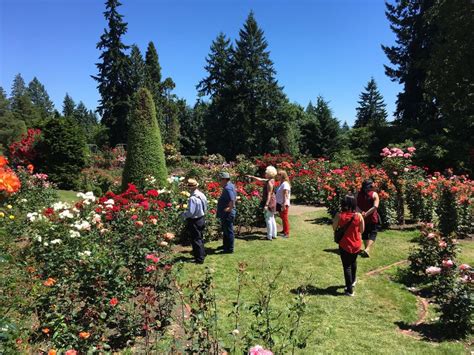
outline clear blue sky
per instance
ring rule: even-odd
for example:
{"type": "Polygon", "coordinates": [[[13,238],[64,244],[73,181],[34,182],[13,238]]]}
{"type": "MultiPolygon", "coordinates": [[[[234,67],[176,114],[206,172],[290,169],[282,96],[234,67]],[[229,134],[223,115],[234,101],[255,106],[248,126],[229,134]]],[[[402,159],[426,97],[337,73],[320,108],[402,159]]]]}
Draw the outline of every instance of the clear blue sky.
{"type": "MultiPolygon", "coordinates": [[[[195,85],[205,76],[204,66],[211,42],[221,30],[235,40],[250,10],[254,10],[257,21],[265,32],[279,81],[291,101],[305,105],[321,94],[328,100],[336,116],[343,122],[353,123],[359,94],[371,76],[375,78],[384,97],[391,118],[399,86],[385,77],[383,65],[387,60],[379,45],[393,43],[394,38],[384,14],[384,1],[380,0],[123,0],[120,10],[128,24],[128,32],[124,39],[127,44],[136,43],[144,54],[148,41],[153,40],[157,48],[164,76],[171,76],[176,84],[175,93],[193,105],[196,97],[195,85]]],[[[99,97],[95,81],[89,76],[96,73],[95,65],[99,55],[96,44],[106,24],[103,16],[104,0],[0,0],[0,85],[9,93],[14,74],[20,72],[27,83],[35,76],[44,84],[59,111],[66,91],[78,102],[82,100],[89,108],[95,108],[99,97]]]]}

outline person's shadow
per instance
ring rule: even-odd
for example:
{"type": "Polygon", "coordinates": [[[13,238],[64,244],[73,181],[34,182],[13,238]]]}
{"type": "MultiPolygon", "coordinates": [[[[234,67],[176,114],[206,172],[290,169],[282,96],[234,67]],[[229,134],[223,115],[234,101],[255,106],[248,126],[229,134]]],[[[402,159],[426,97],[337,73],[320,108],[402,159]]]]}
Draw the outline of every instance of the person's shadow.
{"type": "Polygon", "coordinates": [[[325,295],[334,296],[340,296],[345,295],[344,290],[345,286],[331,286],[324,288],[322,288],[309,284],[305,285],[302,285],[297,288],[291,290],[290,292],[294,294],[304,293],[305,294],[315,296],[321,296],[325,295]],[[342,289],[344,291],[338,291],[342,289]]]}

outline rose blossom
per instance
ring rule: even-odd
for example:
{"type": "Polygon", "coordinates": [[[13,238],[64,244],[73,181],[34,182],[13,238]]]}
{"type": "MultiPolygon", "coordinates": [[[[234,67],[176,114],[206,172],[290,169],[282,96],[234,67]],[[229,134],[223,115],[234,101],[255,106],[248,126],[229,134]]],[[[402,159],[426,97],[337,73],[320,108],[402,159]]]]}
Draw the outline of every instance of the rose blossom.
{"type": "Polygon", "coordinates": [[[447,260],[443,260],[442,262],[442,266],[446,268],[451,268],[454,264],[455,263],[451,260],[449,259],[447,260]]]}
{"type": "Polygon", "coordinates": [[[155,263],[158,263],[160,259],[159,257],[158,257],[154,254],[149,254],[145,256],[146,260],[150,260],[155,263]]]}
{"type": "Polygon", "coordinates": [[[442,248],[446,248],[447,247],[447,243],[444,241],[440,241],[439,243],[439,247],[442,248]]]}
{"type": "Polygon", "coordinates": [[[429,233],[427,236],[428,239],[433,239],[437,236],[433,233],[429,233]]]}
{"type": "Polygon", "coordinates": [[[168,232],[164,234],[163,238],[168,241],[173,240],[175,237],[176,236],[172,233],[168,232]]]}
{"type": "Polygon", "coordinates": [[[158,244],[163,247],[168,246],[168,242],[164,241],[162,241],[158,244]]]}
{"type": "Polygon", "coordinates": [[[143,222],[141,221],[136,221],[135,224],[135,226],[139,227],[143,227],[143,222]]]}
{"type": "Polygon", "coordinates": [[[430,267],[428,267],[425,271],[427,274],[431,276],[436,275],[441,273],[441,269],[440,267],[432,266],[430,267]]]}
{"type": "Polygon", "coordinates": [[[78,354],[76,350],[72,349],[67,351],[66,350],[65,355],[76,355],[78,354]]]}
{"type": "Polygon", "coordinates": [[[471,266],[467,264],[463,264],[459,266],[459,269],[463,271],[466,270],[467,270],[471,268],[471,266]]]}
{"type": "Polygon", "coordinates": [[[156,270],[156,266],[154,265],[150,265],[146,267],[145,271],[147,272],[151,272],[156,270]]]}
{"type": "Polygon", "coordinates": [[[115,307],[119,302],[117,298],[115,297],[114,297],[110,300],[109,304],[113,307],[115,307]]]}

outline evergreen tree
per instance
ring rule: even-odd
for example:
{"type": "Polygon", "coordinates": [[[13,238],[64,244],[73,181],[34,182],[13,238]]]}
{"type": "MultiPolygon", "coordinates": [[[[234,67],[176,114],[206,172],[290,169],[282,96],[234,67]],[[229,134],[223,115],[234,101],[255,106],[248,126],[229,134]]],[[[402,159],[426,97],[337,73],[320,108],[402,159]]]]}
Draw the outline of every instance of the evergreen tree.
{"type": "Polygon", "coordinates": [[[180,136],[181,153],[185,155],[201,156],[206,154],[206,140],[204,122],[207,110],[209,105],[199,100],[198,101],[193,108],[187,107],[180,116],[180,125],[181,129],[180,136]]]}
{"type": "Polygon", "coordinates": [[[360,100],[358,101],[359,107],[356,108],[357,112],[357,118],[354,127],[357,128],[369,126],[381,126],[386,124],[387,113],[385,109],[386,105],[381,94],[378,90],[374,78],[371,78],[364,90],[366,91],[360,94],[360,100]]]}
{"type": "Polygon", "coordinates": [[[145,182],[145,178],[150,175],[155,177],[163,187],[167,177],[167,172],[160,131],[156,119],[156,113],[152,95],[146,88],[142,88],[135,94],[132,112],[132,118],[128,137],[127,150],[127,157],[125,167],[123,173],[123,189],[127,189],[128,183],[136,184],[139,187],[143,187],[145,182]]]}
{"type": "Polygon", "coordinates": [[[320,96],[317,98],[316,107],[311,102],[306,111],[309,117],[304,132],[305,133],[304,138],[307,149],[307,153],[317,157],[322,156],[330,159],[341,147],[340,126],[338,120],[334,118],[327,102],[320,96]]]}
{"type": "Polygon", "coordinates": [[[12,85],[10,99],[10,106],[12,111],[14,111],[18,110],[19,103],[20,99],[21,98],[27,94],[27,90],[24,79],[23,78],[19,72],[15,77],[12,85]]]}
{"type": "Polygon", "coordinates": [[[82,128],[86,135],[86,138],[90,141],[93,134],[95,130],[95,126],[97,125],[97,121],[95,115],[92,111],[88,110],[84,103],[81,100],[74,110],[73,117],[77,124],[82,128]]]}
{"type": "Polygon", "coordinates": [[[9,145],[14,141],[18,140],[22,135],[26,133],[26,127],[24,122],[20,120],[15,119],[14,115],[10,110],[10,104],[5,92],[1,86],[0,89],[0,154],[3,150],[3,155],[7,150],[9,145]]]}
{"type": "Polygon", "coordinates": [[[129,58],[125,52],[129,48],[122,41],[122,37],[127,31],[127,23],[123,21],[123,16],[118,13],[118,7],[122,4],[117,0],[107,0],[104,15],[107,22],[108,26],[97,45],[97,48],[102,51],[100,56],[101,62],[96,64],[99,74],[93,77],[98,83],[98,89],[101,96],[98,112],[102,115],[102,122],[109,128],[110,142],[113,145],[126,142],[128,127],[128,115],[130,107],[130,100],[131,90],[129,76],[130,68],[130,63],[129,58]]]}
{"type": "Polygon", "coordinates": [[[137,45],[132,45],[130,55],[130,82],[132,92],[136,92],[140,88],[145,86],[145,63],[142,56],[140,50],[137,45]]]}
{"type": "Polygon", "coordinates": [[[263,31],[258,25],[251,11],[243,27],[239,32],[239,38],[236,43],[231,62],[232,78],[232,88],[231,93],[233,113],[227,118],[231,121],[225,126],[232,129],[232,133],[227,132],[225,137],[230,149],[228,153],[231,158],[241,152],[250,156],[264,153],[272,150],[271,138],[276,137],[275,127],[279,120],[278,113],[286,99],[275,78],[276,72],[270,57],[270,53],[267,49],[268,45],[263,31]]]}
{"type": "Polygon", "coordinates": [[[319,127],[319,123],[316,114],[316,109],[312,102],[310,101],[306,109],[306,118],[303,122],[301,126],[301,131],[302,139],[300,145],[300,149],[302,153],[312,156],[320,156],[321,153],[319,145],[319,139],[321,135],[319,127]]]}
{"type": "Polygon", "coordinates": [[[164,104],[165,100],[163,91],[161,69],[159,62],[158,54],[154,43],[150,40],[145,56],[145,86],[150,92],[152,94],[155,105],[157,118],[162,136],[164,142],[166,134],[165,113],[163,112],[165,109],[164,104]]]}
{"type": "Polygon", "coordinates": [[[198,93],[200,97],[208,96],[212,101],[204,113],[204,124],[206,135],[206,145],[209,153],[222,153],[226,154],[225,150],[227,137],[222,134],[226,127],[226,123],[232,115],[231,100],[232,102],[231,91],[233,83],[231,67],[232,52],[233,50],[229,39],[227,39],[223,33],[220,33],[216,39],[211,43],[210,53],[206,59],[206,64],[205,69],[208,74],[197,86],[198,93]]]}
{"type": "Polygon", "coordinates": [[[54,111],[54,105],[49,96],[43,84],[42,84],[35,76],[28,86],[28,94],[33,104],[40,115],[43,119],[46,118],[51,117],[54,111]]]}
{"type": "Polygon", "coordinates": [[[304,108],[297,104],[285,102],[279,111],[278,117],[281,118],[275,128],[277,135],[276,135],[278,146],[278,153],[286,153],[294,156],[298,156],[300,152],[300,146],[301,136],[300,127],[306,119],[304,108]]]}
{"type": "Polygon", "coordinates": [[[394,81],[403,85],[403,91],[398,94],[396,114],[398,123],[409,127],[418,128],[433,117],[433,104],[424,94],[423,88],[426,77],[426,63],[430,55],[433,28],[425,21],[424,16],[436,0],[396,0],[395,4],[386,3],[386,15],[391,24],[391,28],[397,37],[395,46],[381,46],[393,66],[385,66],[386,75],[394,81]]]}
{"type": "Polygon", "coordinates": [[[67,92],[63,101],[62,113],[64,117],[72,117],[74,116],[76,104],[75,103],[71,96],[70,96],[67,92]]]}
{"type": "Polygon", "coordinates": [[[72,189],[77,188],[80,171],[86,166],[87,158],[87,148],[85,135],[71,117],[67,117],[56,119],[50,119],[41,127],[42,131],[42,139],[37,145],[35,149],[38,154],[35,160],[34,165],[40,172],[47,173],[52,181],[58,184],[59,187],[65,189],[72,189]]]}

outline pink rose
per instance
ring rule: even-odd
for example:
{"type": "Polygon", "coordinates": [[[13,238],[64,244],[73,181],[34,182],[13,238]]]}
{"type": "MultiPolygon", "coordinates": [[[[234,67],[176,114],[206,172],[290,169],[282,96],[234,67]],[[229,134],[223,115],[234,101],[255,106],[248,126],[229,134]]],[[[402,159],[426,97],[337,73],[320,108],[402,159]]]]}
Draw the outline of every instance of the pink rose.
{"type": "Polygon", "coordinates": [[[133,220],[137,220],[138,219],[138,215],[132,215],[131,218],[133,220]]]}
{"type": "Polygon", "coordinates": [[[427,236],[428,239],[433,239],[437,236],[433,233],[429,233],[427,236]]]}
{"type": "Polygon", "coordinates": [[[411,156],[411,154],[407,153],[406,153],[402,156],[405,158],[410,158],[411,156]]]}
{"type": "Polygon", "coordinates": [[[273,353],[269,350],[263,348],[262,346],[257,345],[253,347],[249,350],[249,355],[273,355],[273,353]]]}
{"type": "Polygon", "coordinates": [[[445,268],[451,268],[454,264],[455,263],[451,260],[449,259],[447,260],[443,260],[442,262],[442,266],[445,268]]]}
{"type": "Polygon", "coordinates": [[[145,271],[147,272],[151,272],[156,270],[156,266],[154,265],[150,265],[146,267],[145,271]]]}
{"type": "Polygon", "coordinates": [[[416,148],[414,147],[408,147],[407,150],[409,153],[414,153],[416,150],[416,148]]]}
{"type": "Polygon", "coordinates": [[[151,220],[150,218],[150,223],[154,224],[155,225],[156,225],[158,221],[156,220],[158,219],[153,218],[151,220]]]}
{"type": "Polygon", "coordinates": [[[434,224],[432,223],[428,223],[425,225],[429,228],[433,229],[434,228],[434,224]]]}
{"type": "Polygon", "coordinates": [[[447,243],[444,241],[440,241],[439,243],[439,247],[442,248],[446,248],[447,247],[447,243]]]}
{"type": "Polygon", "coordinates": [[[425,271],[429,276],[432,276],[437,275],[441,273],[441,268],[434,266],[430,266],[432,267],[428,267],[425,271]]]}
{"type": "Polygon", "coordinates": [[[71,349],[71,350],[66,351],[65,354],[66,355],[76,355],[78,354],[76,350],[71,349]]]}

